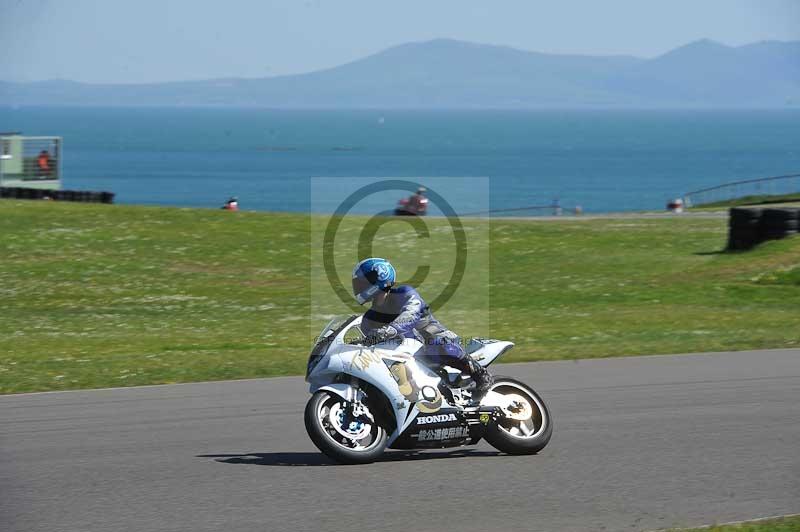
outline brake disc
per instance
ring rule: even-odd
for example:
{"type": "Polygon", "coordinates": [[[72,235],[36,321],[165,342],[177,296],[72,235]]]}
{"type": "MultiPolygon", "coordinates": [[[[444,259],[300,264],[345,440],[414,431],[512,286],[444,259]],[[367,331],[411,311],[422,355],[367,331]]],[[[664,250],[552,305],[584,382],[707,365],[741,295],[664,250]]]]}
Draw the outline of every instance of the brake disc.
{"type": "Polygon", "coordinates": [[[345,413],[342,409],[341,403],[336,403],[330,408],[329,417],[329,421],[335,430],[341,435],[352,440],[359,440],[365,438],[371,431],[371,425],[365,422],[353,420],[344,427],[345,413]]]}

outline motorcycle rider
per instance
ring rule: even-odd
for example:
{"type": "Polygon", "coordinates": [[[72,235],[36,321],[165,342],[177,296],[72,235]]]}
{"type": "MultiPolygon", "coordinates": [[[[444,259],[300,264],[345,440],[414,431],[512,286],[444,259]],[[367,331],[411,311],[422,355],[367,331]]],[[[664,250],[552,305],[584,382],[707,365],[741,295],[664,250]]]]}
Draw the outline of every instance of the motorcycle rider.
{"type": "Polygon", "coordinates": [[[433,363],[450,366],[469,374],[476,384],[476,391],[473,399],[480,399],[494,382],[487,370],[466,354],[457,335],[443,326],[432,314],[429,307],[413,287],[406,285],[395,286],[396,273],[394,268],[387,259],[373,257],[362,260],[354,268],[352,278],[353,294],[360,305],[372,301],[372,306],[363,316],[361,328],[366,337],[365,343],[372,345],[392,339],[413,338],[421,340],[426,346],[424,355],[433,363]]]}

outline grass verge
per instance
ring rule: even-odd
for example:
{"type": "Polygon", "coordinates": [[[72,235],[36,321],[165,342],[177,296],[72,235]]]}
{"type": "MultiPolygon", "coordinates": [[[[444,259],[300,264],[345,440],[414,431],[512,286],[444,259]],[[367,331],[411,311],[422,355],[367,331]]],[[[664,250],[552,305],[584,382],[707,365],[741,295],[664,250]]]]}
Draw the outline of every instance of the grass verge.
{"type": "MultiPolygon", "coordinates": [[[[0,392],[6,393],[302,374],[313,335],[324,325],[324,316],[311,313],[309,271],[311,230],[321,220],[305,215],[1,200],[0,211],[0,392]]],[[[800,288],[796,281],[800,258],[800,237],[766,243],[747,253],[721,253],[726,237],[725,219],[668,218],[544,221],[522,220],[464,220],[466,230],[481,228],[489,233],[490,308],[477,315],[488,316],[491,335],[518,343],[504,361],[544,360],[797,346],[800,341],[800,288]]],[[[468,297],[437,312],[438,319],[464,336],[483,329],[468,297]]],[[[378,233],[375,254],[398,255],[397,240],[410,229],[402,224],[388,224],[378,233]]],[[[438,250],[424,242],[405,252],[435,264],[438,250]]],[[[342,226],[356,232],[365,219],[349,217],[342,226]]],[[[444,283],[449,272],[432,272],[433,280],[444,283]]],[[[432,234],[447,222],[430,218],[432,234]]]]}
{"type": "Polygon", "coordinates": [[[789,517],[779,518],[746,522],[736,524],[712,526],[693,529],[686,529],[676,530],[673,532],[800,532],[800,516],[791,516],[789,517]]]}
{"type": "Polygon", "coordinates": [[[697,205],[695,208],[704,209],[723,208],[743,206],[769,205],[774,204],[795,203],[800,202],[800,193],[788,193],[790,194],[768,195],[770,194],[760,195],[749,195],[733,199],[697,205]]]}

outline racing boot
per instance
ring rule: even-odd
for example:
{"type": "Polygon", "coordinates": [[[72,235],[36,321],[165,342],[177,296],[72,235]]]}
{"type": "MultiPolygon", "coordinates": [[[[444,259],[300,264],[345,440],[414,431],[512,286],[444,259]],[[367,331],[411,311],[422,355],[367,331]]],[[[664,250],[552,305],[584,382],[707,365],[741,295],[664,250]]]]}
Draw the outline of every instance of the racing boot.
{"type": "Polygon", "coordinates": [[[468,361],[469,372],[476,386],[472,398],[473,402],[478,403],[489,390],[494,382],[492,375],[482,366],[469,356],[468,361]]]}

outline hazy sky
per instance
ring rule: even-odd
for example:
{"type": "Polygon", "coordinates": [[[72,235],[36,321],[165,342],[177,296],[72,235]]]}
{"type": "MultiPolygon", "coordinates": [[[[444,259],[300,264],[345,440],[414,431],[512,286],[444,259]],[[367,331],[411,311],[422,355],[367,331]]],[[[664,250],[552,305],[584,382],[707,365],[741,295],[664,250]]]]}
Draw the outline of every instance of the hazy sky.
{"type": "Polygon", "coordinates": [[[260,77],[302,72],[338,65],[400,43],[445,37],[546,52],[598,54],[630,54],[649,58],[696,39],[710,38],[733,46],[761,40],[800,40],[800,0],[547,0],[287,0],[283,1],[261,0],[0,0],[0,80],[35,80],[59,78],[93,82],[143,82],[224,77],[260,77]]]}

